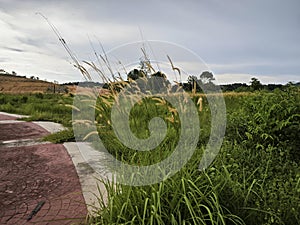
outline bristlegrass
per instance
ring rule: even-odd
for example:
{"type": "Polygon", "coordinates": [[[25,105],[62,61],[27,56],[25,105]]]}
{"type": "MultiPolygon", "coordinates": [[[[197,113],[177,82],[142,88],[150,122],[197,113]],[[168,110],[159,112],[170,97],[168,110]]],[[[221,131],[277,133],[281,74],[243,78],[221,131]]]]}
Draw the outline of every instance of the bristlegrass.
{"type": "MultiPolygon", "coordinates": [[[[198,164],[206,145],[210,132],[210,113],[205,96],[196,94],[194,90],[192,97],[196,107],[199,98],[203,97],[202,110],[199,114],[202,135],[192,158],[177,174],[161,183],[137,187],[124,185],[107,180],[101,180],[107,190],[107,200],[103,196],[100,189],[99,195],[100,207],[89,220],[88,224],[213,224],[300,224],[299,192],[299,161],[291,159],[291,152],[297,154],[296,149],[299,142],[292,140],[295,133],[299,134],[299,91],[288,96],[282,92],[275,93],[271,97],[265,93],[252,95],[242,94],[225,96],[229,123],[226,137],[220,153],[212,165],[204,171],[198,171],[198,164]],[[270,109],[270,105],[277,106],[270,109]],[[282,138],[282,133],[287,141],[282,138]],[[277,108],[281,109],[282,114],[277,108]]],[[[176,113],[169,104],[159,97],[146,99],[134,106],[129,122],[132,133],[141,138],[149,137],[148,122],[154,116],[160,115],[165,119],[168,129],[167,137],[158,148],[150,152],[138,152],[128,148],[121,143],[113,132],[110,117],[112,103],[116,101],[120,91],[125,86],[135,85],[124,81],[121,76],[115,76],[105,51],[101,57],[97,54],[97,59],[104,63],[113,78],[109,79],[107,75],[93,63],[84,61],[85,65],[97,72],[102,79],[109,83],[110,94],[98,98],[98,94],[94,93],[98,99],[95,108],[98,133],[108,151],[118,159],[130,164],[147,165],[160,161],[171,153],[177,140],[181,122],[177,122],[176,113]]],[[[59,39],[74,61],[75,65],[87,80],[92,80],[88,70],[79,62],[55,28],[51,25],[59,39]]],[[[86,140],[96,134],[94,131],[85,135],[86,140]]],[[[173,71],[177,69],[168,56],[173,71]]],[[[147,62],[150,72],[155,69],[147,62]]],[[[94,123],[94,119],[86,124],[94,123]]],[[[137,88],[136,93],[142,92],[137,88]]]]}

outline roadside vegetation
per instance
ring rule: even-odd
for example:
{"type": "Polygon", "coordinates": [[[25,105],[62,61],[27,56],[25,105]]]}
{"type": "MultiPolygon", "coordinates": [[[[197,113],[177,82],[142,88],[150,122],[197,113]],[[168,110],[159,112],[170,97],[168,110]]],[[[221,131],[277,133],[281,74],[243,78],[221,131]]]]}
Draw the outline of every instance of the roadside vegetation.
{"type": "Polygon", "coordinates": [[[33,93],[31,94],[8,94],[0,93],[0,110],[6,112],[19,114],[26,115],[30,116],[27,118],[23,118],[23,120],[30,121],[34,121],[38,120],[43,121],[51,121],[55,122],[60,123],[67,127],[71,127],[72,123],[72,108],[67,106],[73,104],[73,98],[68,95],[54,94],[33,93]]]}
{"type": "Polygon", "coordinates": [[[62,143],[66,141],[74,141],[74,137],[72,127],[72,108],[70,107],[73,103],[73,99],[72,95],[52,94],[39,93],[25,94],[12,94],[0,93],[0,111],[30,116],[20,119],[26,121],[50,121],[59,123],[65,126],[66,130],[46,136],[43,141],[50,141],[56,143],[62,143]]]}
{"type": "MultiPolygon", "coordinates": [[[[199,117],[201,128],[200,139],[193,157],[176,175],[158,184],[139,187],[135,187],[117,184],[107,180],[103,180],[108,193],[108,200],[105,204],[99,192],[100,208],[95,209],[96,214],[88,219],[88,224],[255,224],[263,225],[272,224],[300,224],[300,142],[299,138],[300,126],[300,89],[291,85],[281,90],[277,89],[273,91],[258,90],[249,94],[224,94],[227,110],[227,126],[225,138],[220,152],[213,163],[204,171],[198,171],[198,165],[209,136],[210,118],[210,112],[205,97],[201,94],[190,95],[196,106],[200,111],[199,98],[203,97],[203,105],[199,117]]],[[[146,99],[131,110],[130,124],[132,131],[137,137],[142,138],[149,136],[148,121],[155,116],[160,116],[166,121],[168,129],[167,136],[162,144],[152,151],[148,152],[142,152],[132,151],[119,142],[112,129],[109,119],[114,95],[106,94],[97,100],[96,118],[98,129],[98,134],[110,153],[120,160],[135,165],[148,165],[158,162],[167,157],[172,151],[178,140],[178,131],[180,124],[172,106],[158,98],[146,99]]],[[[73,97],[68,95],[44,94],[0,94],[0,111],[30,115],[26,120],[47,120],[61,123],[70,129],[48,136],[48,140],[55,142],[63,142],[67,140],[74,140],[71,124],[73,97]]],[[[93,141],[93,135],[81,138],[93,141]]]]}
{"type": "MultiPolygon", "coordinates": [[[[283,90],[277,89],[273,91],[257,91],[251,94],[238,95],[233,94],[224,96],[227,109],[227,132],[220,153],[207,170],[199,172],[198,165],[209,136],[210,118],[210,113],[205,96],[203,100],[203,109],[199,114],[201,129],[201,137],[194,155],[187,165],[176,175],[158,184],[140,187],[127,186],[104,181],[108,192],[108,203],[104,204],[99,196],[102,207],[97,211],[98,215],[90,219],[89,224],[300,224],[300,173],[299,166],[300,158],[299,150],[300,144],[298,136],[300,129],[300,101],[299,88],[290,86],[283,90]]],[[[105,101],[99,101],[100,110],[97,119],[99,126],[98,133],[110,153],[120,160],[135,165],[147,165],[155,163],[167,157],[172,151],[177,142],[179,125],[175,116],[171,121],[172,111],[168,104],[159,104],[159,99],[145,101],[131,110],[132,116],[130,122],[132,131],[139,137],[148,137],[147,124],[150,118],[160,115],[164,118],[168,125],[168,136],[159,147],[150,152],[139,152],[130,150],[119,142],[112,129],[109,119],[111,106],[106,95],[105,101]],[[158,110],[157,105],[162,106],[158,110]]],[[[196,105],[201,95],[197,94],[192,97],[196,105]]]]}
{"type": "MultiPolygon", "coordinates": [[[[206,170],[199,170],[199,164],[210,135],[211,114],[206,97],[202,92],[201,87],[205,86],[213,91],[215,87],[213,74],[206,70],[198,77],[190,75],[185,83],[175,82],[179,87],[188,92],[197,109],[200,123],[200,135],[195,152],[187,164],[176,174],[160,183],[144,186],[129,186],[104,179],[99,181],[103,183],[107,192],[107,200],[99,189],[98,197],[100,208],[95,208],[85,223],[96,225],[115,225],[120,224],[133,225],[233,225],[237,224],[258,225],[300,225],[300,83],[283,85],[264,85],[256,78],[252,78],[249,85],[242,83],[221,85],[222,91],[232,91],[224,94],[227,121],[226,132],[220,152],[206,170]]],[[[130,112],[129,122],[131,131],[139,138],[148,138],[151,134],[148,127],[151,118],[160,116],[166,123],[167,134],[163,141],[153,150],[144,152],[132,150],[119,141],[112,127],[111,114],[113,105],[122,88],[133,85],[137,80],[146,80],[151,85],[152,79],[163,78],[162,87],[171,85],[164,73],[155,71],[147,57],[146,50],[142,48],[143,55],[139,69],[134,69],[127,74],[127,80],[121,77],[120,71],[114,72],[102,45],[103,55],[93,52],[97,58],[97,63],[78,60],[56,28],[47,18],[40,14],[46,20],[73,61],[74,65],[88,82],[88,88],[95,84],[89,73],[93,70],[104,82],[103,87],[109,90],[101,95],[96,91],[95,95],[97,99],[96,105],[92,106],[96,117],[72,123],[72,108],[76,114],[72,95],[44,94],[0,94],[0,111],[30,115],[26,120],[46,120],[61,123],[69,129],[48,136],[44,139],[57,143],[74,140],[72,126],[82,126],[86,132],[92,124],[97,126],[97,132],[84,133],[76,137],[91,142],[96,149],[95,137],[99,136],[108,152],[121,161],[130,165],[141,166],[154,164],[168,157],[177,145],[181,126],[179,117],[172,105],[160,97],[146,98],[134,105],[130,112]],[[110,80],[104,71],[110,71],[110,80]]],[[[79,97],[89,108],[90,94],[79,97]]],[[[172,69],[181,75],[179,68],[175,68],[168,55],[172,69]]]]}

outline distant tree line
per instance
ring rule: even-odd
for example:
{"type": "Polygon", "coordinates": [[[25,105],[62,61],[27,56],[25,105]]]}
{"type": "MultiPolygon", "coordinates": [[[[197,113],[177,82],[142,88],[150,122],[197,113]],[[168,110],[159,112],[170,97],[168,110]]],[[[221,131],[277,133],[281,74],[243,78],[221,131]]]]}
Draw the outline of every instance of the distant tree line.
{"type": "Polygon", "coordinates": [[[86,81],[82,82],[71,82],[63,83],[62,85],[66,86],[67,85],[73,85],[78,86],[80,83],[80,86],[85,87],[89,87],[102,86],[105,84],[98,82],[89,81],[86,81]]]}
{"type": "MultiPolygon", "coordinates": [[[[219,86],[223,92],[233,91],[240,92],[246,92],[260,90],[267,90],[272,91],[276,89],[276,88],[280,89],[284,89],[285,87],[293,85],[294,86],[300,86],[300,82],[296,83],[294,83],[290,82],[285,85],[279,84],[262,84],[257,78],[253,77],[252,77],[249,85],[245,83],[238,83],[219,85],[219,86]]],[[[204,87],[208,88],[210,90],[214,90],[214,85],[215,87],[214,81],[215,79],[212,73],[207,71],[204,71],[198,78],[195,76],[189,76],[187,81],[188,82],[179,84],[183,87],[184,90],[188,91],[192,91],[195,89],[196,92],[203,92],[201,86],[204,87]]]]}
{"type": "Polygon", "coordinates": [[[227,92],[227,91],[246,92],[260,90],[265,90],[272,91],[276,89],[281,89],[281,90],[289,86],[296,86],[300,87],[300,82],[296,83],[294,83],[290,82],[284,85],[282,84],[261,84],[261,83],[258,79],[253,77],[252,79],[251,77],[250,85],[248,85],[245,83],[237,83],[222,85],[220,85],[222,91],[227,92]]]}
{"type": "MultiPolygon", "coordinates": [[[[149,68],[145,69],[142,65],[139,69],[134,69],[130,71],[127,75],[127,80],[122,82],[117,82],[103,83],[90,81],[78,82],[71,82],[63,83],[62,86],[69,85],[79,85],[85,87],[101,87],[106,89],[110,89],[114,86],[113,88],[118,91],[124,87],[128,82],[128,84],[141,78],[146,78],[153,85],[157,86],[162,85],[162,87],[172,85],[168,80],[166,75],[160,71],[152,73],[149,68]],[[161,78],[162,83],[154,82],[155,78],[161,78]]],[[[300,82],[296,83],[290,82],[284,85],[280,84],[262,84],[256,77],[252,77],[249,85],[245,83],[241,83],[225,84],[219,86],[223,92],[233,91],[240,92],[244,92],[260,90],[267,90],[272,91],[276,89],[276,88],[281,89],[291,85],[296,86],[300,86],[300,82]]],[[[195,92],[199,93],[203,92],[202,88],[213,90],[217,87],[214,82],[215,80],[213,73],[208,71],[203,71],[199,77],[192,75],[189,76],[186,82],[177,83],[176,85],[182,87],[186,91],[195,92]]],[[[0,75],[15,76],[25,78],[27,77],[18,75],[15,71],[9,73],[2,69],[0,69],[0,75]]],[[[35,80],[39,80],[39,77],[31,76],[28,78],[35,80]]],[[[175,86],[172,87],[176,90],[175,86]]]]}
{"type": "MultiPolygon", "coordinates": [[[[199,93],[203,92],[202,88],[204,88],[211,91],[216,90],[217,87],[220,87],[223,92],[235,91],[238,92],[246,92],[260,90],[267,90],[272,91],[277,88],[282,89],[289,85],[300,86],[300,82],[296,83],[289,83],[285,85],[281,84],[262,84],[256,77],[252,77],[249,84],[243,83],[238,83],[218,85],[214,84],[215,78],[212,72],[208,71],[203,71],[199,77],[193,75],[189,76],[186,82],[182,82],[172,86],[172,88],[176,89],[176,87],[180,86],[186,91],[199,93]]],[[[89,81],[81,82],[70,82],[62,84],[64,85],[78,85],[88,87],[93,87],[98,86],[102,87],[106,89],[112,89],[119,91],[128,84],[134,82],[138,81],[140,79],[147,79],[149,85],[154,86],[159,89],[167,86],[171,86],[171,84],[167,78],[165,74],[159,71],[157,72],[151,73],[142,69],[132,69],[127,75],[127,80],[118,82],[102,83],[89,81]],[[154,82],[156,78],[162,78],[158,82],[154,82]]]]}

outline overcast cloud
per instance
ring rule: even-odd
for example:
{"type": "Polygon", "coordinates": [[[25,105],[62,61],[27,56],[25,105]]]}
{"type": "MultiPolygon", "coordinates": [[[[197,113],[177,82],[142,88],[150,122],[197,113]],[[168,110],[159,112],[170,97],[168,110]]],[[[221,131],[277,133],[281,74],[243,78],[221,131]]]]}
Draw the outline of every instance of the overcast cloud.
{"type": "Polygon", "coordinates": [[[124,1],[109,0],[91,1],[59,1],[29,0],[25,1],[9,0],[0,0],[0,68],[9,72],[13,70],[22,75],[33,75],[51,81],[56,80],[60,82],[77,81],[82,79],[81,74],[71,65],[71,60],[44,19],[35,12],[40,12],[48,18],[58,29],[73,51],[83,60],[90,60],[93,56],[89,38],[93,41],[100,40],[106,50],[130,42],[139,41],[143,38],[149,40],[159,40],[173,42],[192,50],[202,58],[214,73],[220,83],[243,82],[248,83],[251,77],[257,77],[264,83],[286,83],[290,81],[300,81],[300,1],[296,0],[282,1],[278,0],[246,1],[231,0],[223,1],[219,0],[201,1],[142,1],[138,0],[124,1]]]}

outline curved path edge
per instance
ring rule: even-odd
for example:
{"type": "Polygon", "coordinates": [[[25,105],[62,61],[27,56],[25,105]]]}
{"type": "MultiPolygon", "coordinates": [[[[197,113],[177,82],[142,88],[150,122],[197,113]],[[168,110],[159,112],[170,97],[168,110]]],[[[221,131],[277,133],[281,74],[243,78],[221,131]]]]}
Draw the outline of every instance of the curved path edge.
{"type": "MultiPolygon", "coordinates": [[[[106,201],[106,192],[103,184],[99,180],[101,176],[97,173],[86,163],[79,150],[78,143],[74,142],[67,142],[63,144],[63,145],[72,161],[78,176],[81,188],[85,203],[87,207],[89,214],[94,214],[97,210],[99,206],[99,201],[98,197],[99,195],[99,191],[101,191],[105,201],[106,201]]],[[[50,133],[54,133],[66,129],[60,124],[52,122],[38,121],[33,121],[33,123],[44,129],[50,133]]],[[[22,121],[15,120],[17,118],[28,117],[22,115],[0,112],[0,117],[4,118],[4,120],[0,120],[0,124],[22,124],[22,121]]],[[[25,146],[31,146],[35,144],[35,139],[29,139],[27,140],[16,140],[20,142],[19,144],[25,148],[25,146]],[[25,145],[27,141],[30,144],[25,145]]],[[[37,145],[49,144],[49,142],[40,142],[36,141],[37,145]]],[[[15,140],[14,140],[10,140],[6,142],[11,142],[13,145],[15,140]]],[[[88,143],[79,143],[79,145],[88,145],[88,143]]],[[[5,145],[1,146],[4,150],[5,145]]],[[[0,142],[5,144],[5,141],[0,142]]],[[[49,222],[50,225],[54,223],[49,222]]]]}

